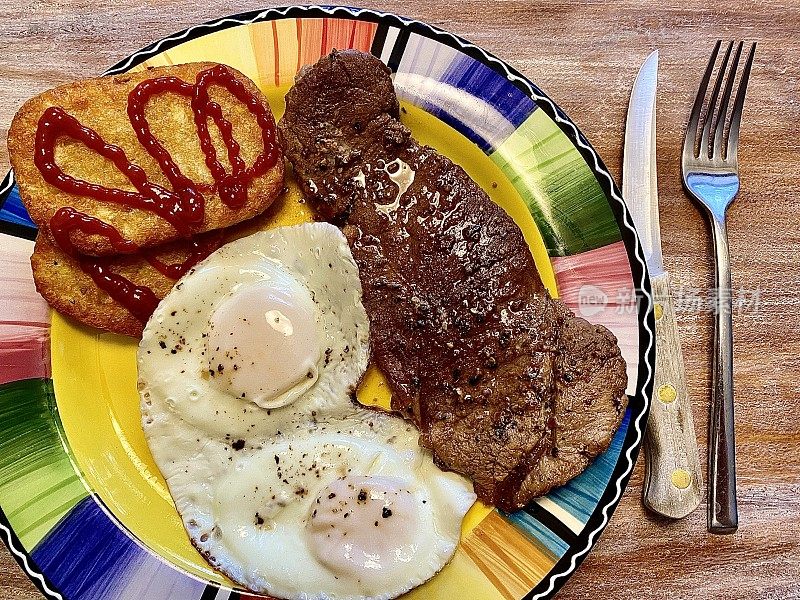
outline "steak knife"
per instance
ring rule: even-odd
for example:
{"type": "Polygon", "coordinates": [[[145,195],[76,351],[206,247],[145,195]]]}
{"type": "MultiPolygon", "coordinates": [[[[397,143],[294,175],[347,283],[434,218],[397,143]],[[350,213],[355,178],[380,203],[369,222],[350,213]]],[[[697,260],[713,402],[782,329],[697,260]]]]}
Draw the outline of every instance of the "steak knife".
{"type": "Polygon", "coordinates": [[[661,249],[656,167],[656,94],[658,55],[657,49],[644,62],[633,86],[627,115],[623,167],[623,194],[639,235],[650,274],[654,300],[656,348],[656,359],[653,394],[645,441],[646,470],[643,497],[644,504],[653,511],[672,518],[681,518],[693,511],[701,500],[702,475],[692,414],[686,385],[684,364],[670,287],[670,276],[664,269],[661,249]]]}

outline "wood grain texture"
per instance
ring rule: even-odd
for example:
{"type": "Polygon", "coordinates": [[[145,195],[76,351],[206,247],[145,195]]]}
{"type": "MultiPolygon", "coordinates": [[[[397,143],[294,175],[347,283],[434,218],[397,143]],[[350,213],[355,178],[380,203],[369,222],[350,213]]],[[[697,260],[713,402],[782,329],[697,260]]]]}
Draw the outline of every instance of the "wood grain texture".
{"type": "Polygon", "coordinates": [[[693,420],[691,399],[688,395],[684,363],[674,304],[670,288],[670,277],[668,273],[663,273],[651,279],[655,306],[656,362],[653,399],[648,419],[645,452],[645,474],[643,498],[646,506],[659,514],[674,518],[684,518],[697,507],[701,500],[703,476],[699,460],[696,432],[693,420]]]}
{"type": "MultiPolygon", "coordinates": [[[[739,153],[743,189],[728,214],[734,296],[740,288],[751,306],[734,314],[734,326],[740,528],[734,536],[707,535],[704,509],[676,522],[654,516],[642,507],[642,465],[640,461],[619,507],[595,549],[560,593],[560,600],[594,598],[800,599],[800,300],[796,289],[800,279],[800,172],[798,140],[800,112],[800,4],[796,0],[662,1],[648,3],[638,0],[533,2],[529,0],[387,1],[372,6],[424,20],[462,35],[508,61],[546,90],[578,124],[619,181],[624,125],[629,93],[640,63],[654,47],[660,50],[658,121],[658,165],[663,247],[667,269],[671,274],[686,367],[688,389],[700,442],[701,464],[705,464],[713,315],[699,300],[713,284],[713,261],[708,229],[702,214],[685,196],[680,185],[680,155],[683,133],[697,85],[714,40],[740,37],[759,42],[744,114],[739,153]]],[[[3,47],[0,68],[0,136],[4,139],[13,114],[25,99],[49,87],[97,73],[145,44],[198,22],[267,5],[252,1],[146,0],[88,2],[84,0],[0,0],[0,37],[3,47]]],[[[4,549],[0,553],[0,598],[31,600],[40,597],[4,549]]],[[[0,170],[9,166],[4,145],[0,144],[0,170]]]]}

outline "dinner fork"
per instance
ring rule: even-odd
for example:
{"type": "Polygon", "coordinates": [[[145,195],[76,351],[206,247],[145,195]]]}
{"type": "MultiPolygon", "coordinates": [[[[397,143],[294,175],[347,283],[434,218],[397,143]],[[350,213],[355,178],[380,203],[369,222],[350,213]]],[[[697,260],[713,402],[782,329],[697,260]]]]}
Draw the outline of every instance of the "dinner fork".
{"type": "Polygon", "coordinates": [[[725,221],[726,210],[737,194],[740,186],[737,155],[741,116],[756,45],[752,44],[739,79],[737,91],[729,116],[728,110],[744,44],[739,42],[731,59],[734,42],[728,44],[707,104],[704,99],[723,42],[718,41],[714,48],[696,97],[687,128],[682,154],[683,182],[690,195],[706,209],[711,225],[714,239],[716,272],[715,325],[712,398],[709,425],[709,471],[708,530],[713,533],[734,533],[738,526],[738,517],[736,493],[733,372],[733,355],[730,257],[725,221]]]}

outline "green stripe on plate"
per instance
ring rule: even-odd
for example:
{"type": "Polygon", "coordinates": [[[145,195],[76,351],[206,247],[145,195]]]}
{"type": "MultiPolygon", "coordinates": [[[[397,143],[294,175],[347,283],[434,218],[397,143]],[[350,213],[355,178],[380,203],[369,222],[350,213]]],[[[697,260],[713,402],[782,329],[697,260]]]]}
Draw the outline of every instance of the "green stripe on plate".
{"type": "Polygon", "coordinates": [[[502,170],[527,204],[541,232],[550,256],[562,256],[576,254],[604,246],[621,240],[621,234],[606,196],[586,162],[569,139],[543,110],[536,110],[489,156],[502,170]]]}
{"type": "Polygon", "coordinates": [[[88,495],[85,487],[74,470],[61,438],[61,426],[56,410],[51,380],[30,379],[0,385],[0,504],[15,532],[26,549],[30,550],[77,502],[88,495]]]}

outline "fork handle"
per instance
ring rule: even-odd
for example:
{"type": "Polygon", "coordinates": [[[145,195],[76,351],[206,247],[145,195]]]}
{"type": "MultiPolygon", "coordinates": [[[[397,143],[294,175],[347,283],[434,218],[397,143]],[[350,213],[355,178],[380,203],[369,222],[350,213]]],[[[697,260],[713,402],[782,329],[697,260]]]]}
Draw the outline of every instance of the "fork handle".
{"type": "Polygon", "coordinates": [[[712,214],[712,227],[715,249],[716,281],[716,322],[715,327],[711,408],[709,426],[709,477],[708,528],[711,533],[720,534],[734,533],[738,527],[736,487],[733,367],[733,344],[730,259],[726,227],[723,219],[712,214]]]}

